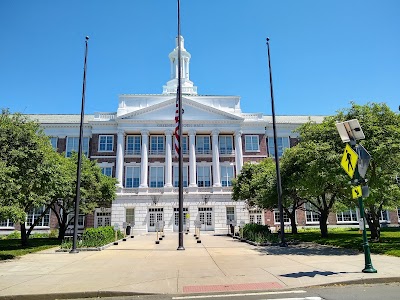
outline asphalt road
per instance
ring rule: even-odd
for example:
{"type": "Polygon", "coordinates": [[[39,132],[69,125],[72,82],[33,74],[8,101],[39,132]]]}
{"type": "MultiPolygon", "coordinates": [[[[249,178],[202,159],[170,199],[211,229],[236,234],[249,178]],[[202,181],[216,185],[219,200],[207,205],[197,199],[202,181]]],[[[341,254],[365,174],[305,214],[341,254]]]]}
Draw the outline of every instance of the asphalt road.
{"type": "MultiPolygon", "coordinates": [[[[324,287],[316,287],[287,291],[254,292],[226,293],[220,294],[182,295],[154,295],[134,296],[114,297],[100,298],[106,300],[129,300],[133,299],[138,300],[205,300],[225,300],[229,299],[240,300],[268,300],[272,299],[289,300],[392,300],[396,300],[400,299],[400,283],[390,283],[386,284],[375,284],[353,285],[339,285],[324,287]]],[[[76,300],[89,300],[86,298],[73,299],[76,300]]],[[[92,299],[100,299],[98,298],[89,298],[92,299]]]]}

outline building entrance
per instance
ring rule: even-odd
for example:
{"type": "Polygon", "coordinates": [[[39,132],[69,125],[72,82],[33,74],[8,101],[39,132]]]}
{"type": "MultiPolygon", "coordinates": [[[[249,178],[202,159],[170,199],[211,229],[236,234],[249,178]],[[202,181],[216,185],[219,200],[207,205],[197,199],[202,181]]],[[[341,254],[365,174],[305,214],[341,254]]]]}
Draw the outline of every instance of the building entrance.
{"type": "MultiPolygon", "coordinates": [[[[173,231],[178,232],[179,230],[179,208],[174,208],[174,224],[173,231]]],[[[188,209],[187,207],[185,208],[184,206],[183,211],[183,228],[184,232],[186,229],[186,225],[189,220],[187,220],[186,216],[188,213],[188,209]]]]}
{"type": "Polygon", "coordinates": [[[164,219],[163,212],[163,208],[149,208],[148,230],[150,232],[155,232],[156,230],[156,222],[165,220],[164,219]]]}
{"type": "Polygon", "coordinates": [[[213,221],[214,217],[213,212],[213,208],[211,207],[199,207],[198,210],[199,210],[199,214],[198,219],[201,223],[201,231],[213,231],[214,229],[214,223],[213,221]]]}

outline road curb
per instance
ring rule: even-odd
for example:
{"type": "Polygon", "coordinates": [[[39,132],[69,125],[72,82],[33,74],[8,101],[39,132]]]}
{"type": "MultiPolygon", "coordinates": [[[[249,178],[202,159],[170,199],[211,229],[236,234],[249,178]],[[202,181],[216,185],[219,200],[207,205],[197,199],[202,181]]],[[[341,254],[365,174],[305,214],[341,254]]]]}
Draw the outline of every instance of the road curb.
{"type": "Polygon", "coordinates": [[[390,283],[394,283],[399,282],[400,284],[400,277],[380,277],[376,278],[369,278],[357,279],[345,281],[341,281],[332,283],[316,285],[306,286],[303,288],[323,287],[335,286],[340,285],[349,285],[370,284],[375,284],[390,283]]]}
{"type": "Polygon", "coordinates": [[[0,296],[0,300],[49,300],[64,299],[87,298],[97,298],[112,297],[135,296],[152,295],[156,295],[153,293],[140,293],[136,292],[104,291],[87,291],[85,292],[58,293],[40,294],[13,295],[5,296],[0,296]]]}

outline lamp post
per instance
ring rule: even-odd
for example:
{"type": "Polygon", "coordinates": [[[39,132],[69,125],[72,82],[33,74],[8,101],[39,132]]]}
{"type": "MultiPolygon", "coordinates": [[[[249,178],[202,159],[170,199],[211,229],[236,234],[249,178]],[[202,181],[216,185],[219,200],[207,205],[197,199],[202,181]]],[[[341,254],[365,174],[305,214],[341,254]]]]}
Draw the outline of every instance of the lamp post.
{"type": "Polygon", "coordinates": [[[274,97],[273,91],[272,74],[270,58],[270,53],[269,38],[267,38],[268,59],[269,73],[270,84],[271,104],[272,109],[273,129],[274,150],[275,154],[276,172],[277,183],[277,187],[278,203],[280,219],[280,236],[281,240],[280,245],[282,247],[287,247],[287,244],[285,240],[284,229],[283,204],[282,206],[282,193],[281,180],[279,164],[279,159],[277,143],[276,124],[275,114],[274,97]]]}
{"type": "Polygon", "coordinates": [[[75,207],[74,226],[73,241],[72,248],[70,253],[76,253],[80,252],[76,249],[77,243],[77,239],[78,223],[79,213],[80,191],[81,172],[82,148],[82,138],[83,132],[84,110],[85,101],[86,79],[86,67],[87,63],[88,41],[90,37],[86,36],[85,41],[85,50],[84,67],[83,80],[82,95],[81,108],[80,129],[78,151],[77,174],[76,192],[75,207]]]}

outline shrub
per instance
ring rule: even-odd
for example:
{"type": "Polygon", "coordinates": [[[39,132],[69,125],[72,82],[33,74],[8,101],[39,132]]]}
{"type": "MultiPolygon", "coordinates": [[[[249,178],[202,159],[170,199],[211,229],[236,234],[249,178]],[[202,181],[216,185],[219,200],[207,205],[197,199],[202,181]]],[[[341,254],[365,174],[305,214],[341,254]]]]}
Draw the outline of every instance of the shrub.
{"type": "Polygon", "coordinates": [[[260,243],[268,241],[272,242],[276,242],[277,240],[277,236],[273,235],[268,225],[261,225],[253,223],[249,223],[251,224],[246,224],[243,228],[243,237],[248,240],[254,241],[260,243]]]}
{"type": "Polygon", "coordinates": [[[21,233],[18,231],[13,231],[13,232],[5,237],[5,239],[21,239],[21,233]]]}
{"type": "Polygon", "coordinates": [[[49,234],[49,238],[57,238],[59,233],[58,230],[59,229],[52,229],[49,234]]]}
{"type": "Polygon", "coordinates": [[[41,233],[37,232],[39,233],[34,233],[30,235],[30,238],[49,238],[49,234],[47,233],[41,233]]]}

